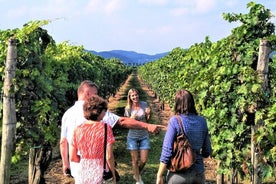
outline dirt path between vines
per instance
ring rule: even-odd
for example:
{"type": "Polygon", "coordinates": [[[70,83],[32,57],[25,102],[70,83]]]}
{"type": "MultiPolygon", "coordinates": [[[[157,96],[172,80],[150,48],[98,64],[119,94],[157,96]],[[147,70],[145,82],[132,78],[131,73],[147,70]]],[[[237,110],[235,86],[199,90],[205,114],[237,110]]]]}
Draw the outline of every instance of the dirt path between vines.
{"type": "MultiPolygon", "coordinates": [[[[151,110],[155,113],[152,113],[152,118],[161,123],[166,126],[169,119],[173,114],[168,104],[162,104],[155,95],[154,91],[153,91],[147,87],[140,78],[138,78],[140,82],[142,88],[147,95],[147,101],[151,108],[151,110]]],[[[71,178],[64,176],[62,172],[62,164],[58,148],[56,148],[54,153],[53,154],[53,160],[45,174],[45,179],[47,184],[51,184],[55,183],[60,184],[74,184],[74,180],[71,178]]],[[[206,179],[211,182],[207,182],[210,183],[215,183],[216,174],[215,173],[216,164],[210,159],[207,159],[203,162],[205,162],[206,172],[206,179]]],[[[109,106],[111,110],[112,111],[117,105],[120,100],[124,94],[126,85],[128,85],[128,80],[126,80],[126,81],[122,86],[115,96],[109,98],[109,106]]]]}

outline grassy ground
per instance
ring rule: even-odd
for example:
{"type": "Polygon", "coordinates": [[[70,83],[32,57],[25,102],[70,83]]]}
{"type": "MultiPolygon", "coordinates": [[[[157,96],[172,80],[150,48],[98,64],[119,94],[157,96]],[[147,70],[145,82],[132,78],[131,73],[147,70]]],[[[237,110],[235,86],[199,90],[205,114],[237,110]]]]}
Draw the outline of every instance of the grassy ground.
{"type": "MultiPolygon", "coordinates": [[[[165,105],[165,109],[160,112],[160,104],[155,101],[152,96],[148,96],[139,82],[138,78],[135,74],[130,76],[123,86],[119,90],[115,97],[111,97],[109,100],[109,106],[110,110],[123,117],[124,110],[125,104],[126,106],[127,93],[130,88],[137,88],[140,92],[140,96],[141,100],[147,101],[150,106],[152,111],[151,118],[149,123],[158,124],[165,124],[170,116],[169,109],[166,103],[165,105]]],[[[131,159],[130,154],[128,150],[126,150],[126,138],[128,129],[124,129],[115,127],[114,130],[113,128],[116,141],[114,146],[114,150],[115,158],[118,164],[117,168],[121,176],[120,184],[130,184],[135,183],[132,172],[131,159]]],[[[160,134],[156,135],[150,134],[151,149],[149,152],[148,163],[146,164],[142,178],[145,184],[154,184],[159,164],[159,159],[161,152],[161,148],[163,140],[164,134],[164,130],[160,134]]],[[[63,175],[62,170],[62,164],[61,159],[59,153],[59,145],[53,150],[53,157],[52,162],[50,166],[45,174],[46,184],[74,184],[73,178],[69,178],[63,175]]],[[[11,171],[11,184],[28,184],[28,158],[27,158],[21,162],[17,164],[12,166],[11,171]]],[[[212,184],[216,183],[216,166],[215,162],[211,159],[207,159],[205,162],[205,171],[208,184],[212,184]]],[[[262,183],[270,184],[275,183],[275,181],[268,181],[262,183]]],[[[245,184],[249,183],[251,182],[238,182],[245,184]]]]}
{"type": "MultiPolygon", "coordinates": [[[[118,163],[118,169],[122,177],[120,183],[124,184],[128,184],[135,183],[132,172],[130,153],[126,149],[126,143],[127,129],[115,129],[115,135],[116,139],[115,148],[115,156],[118,163]]],[[[159,164],[159,159],[161,152],[162,144],[165,132],[163,130],[160,134],[154,135],[150,134],[151,149],[149,152],[148,162],[143,173],[142,178],[145,184],[154,184],[159,164]]],[[[111,109],[117,114],[123,116],[124,110],[125,104],[126,106],[127,93],[130,88],[135,88],[139,90],[141,100],[147,101],[150,106],[152,103],[151,99],[149,99],[148,96],[142,88],[140,82],[135,74],[129,77],[128,81],[123,85],[118,94],[118,97],[114,104],[111,104],[111,109]]],[[[211,184],[216,184],[216,163],[211,159],[205,159],[205,165],[206,183],[211,184]]],[[[163,124],[158,117],[161,114],[157,114],[157,108],[151,107],[152,117],[149,122],[155,124],[163,124]]],[[[270,184],[275,183],[275,181],[268,180],[262,183],[270,184]]],[[[251,182],[247,180],[239,181],[239,183],[246,184],[251,182]]],[[[224,182],[227,183],[227,181],[224,182]]]]}
{"type": "MultiPolygon", "coordinates": [[[[128,129],[125,129],[116,127],[113,129],[116,141],[114,147],[114,154],[118,165],[117,168],[120,174],[121,180],[117,183],[128,184],[135,183],[133,177],[130,154],[128,150],[126,150],[126,140],[128,129]]],[[[144,92],[136,75],[131,75],[126,82],[120,89],[114,98],[109,99],[109,109],[119,116],[123,116],[124,110],[126,103],[127,97],[127,93],[130,88],[135,88],[139,90],[141,100],[147,101],[149,105],[150,103],[147,94],[144,92]]],[[[161,134],[156,135],[150,134],[151,149],[149,152],[148,163],[146,164],[142,178],[145,184],[155,183],[155,177],[158,168],[160,155],[164,132],[159,133],[161,134]]],[[[62,164],[61,159],[59,153],[59,146],[53,149],[55,152],[50,166],[45,174],[46,184],[50,184],[54,183],[61,184],[74,184],[73,178],[69,178],[63,175],[62,170],[62,164]]],[[[11,167],[11,183],[16,184],[28,184],[28,160],[25,160],[11,167]]],[[[152,123],[158,123],[158,116],[152,108],[152,117],[149,122],[152,123]]]]}
{"type": "MultiPolygon", "coordinates": [[[[118,170],[121,176],[121,180],[119,183],[129,184],[134,182],[131,163],[131,159],[130,154],[128,150],[126,150],[126,140],[128,129],[115,128],[114,133],[116,138],[116,142],[114,147],[115,157],[118,164],[118,170]]],[[[144,183],[149,184],[155,183],[156,174],[158,169],[159,164],[159,160],[164,133],[163,132],[157,135],[150,134],[151,149],[149,152],[148,161],[145,167],[142,177],[144,183]]],[[[124,86],[120,89],[119,96],[119,100],[114,104],[110,104],[110,109],[117,114],[123,116],[124,110],[126,103],[127,97],[127,93],[130,88],[135,88],[139,90],[140,99],[144,101],[148,101],[147,95],[143,90],[140,84],[136,75],[134,74],[129,77],[129,79],[124,86]]],[[[149,123],[158,124],[157,120],[151,117],[149,123]]],[[[150,112],[155,113],[153,110],[150,112]]],[[[154,114],[151,115],[154,117],[154,114]]]]}

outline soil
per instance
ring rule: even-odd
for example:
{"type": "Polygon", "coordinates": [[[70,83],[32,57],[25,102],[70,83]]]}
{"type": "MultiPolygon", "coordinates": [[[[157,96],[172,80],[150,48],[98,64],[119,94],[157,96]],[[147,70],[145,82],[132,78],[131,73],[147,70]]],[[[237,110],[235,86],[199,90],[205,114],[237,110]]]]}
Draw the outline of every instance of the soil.
{"type": "MultiPolygon", "coordinates": [[[[152,111],[154,111],[152,118],[155,119],[160,122],[164,125],[167,125],[168,120],[173,114],[171,109],[168,104],[164,103],[164,104],[159,101],[154,92],[145,85],[141,79],[139,79],[142,88],[147,95],[147,101],[150,106],[152,111]]],[[[57,145],[57,146],[54,150],[53,154],[53,158],[50,165],[47,170],[44,176],[47,184],[59,183],[66,184],[74,184],[74,182],[73,178],[68,177],[63,174],[62,171],[62,164],[60,155],[59,150],[59,145],[57,145]]],[[[209,184],[210,183],[216,183],[215,181],[216,175],[215,170],[216,172],[216,164],[211,158],[204,160],[206,169],[205,167],[206,178],[209,184]]],[[[127,84],[128,86],[128,80],[126,80],[126,81],[122,86],[115,96],[109,98],[109,107],[112,109],[116,108],[116,105],[121,98],[124,93],[124,89],[127,84]]]]}

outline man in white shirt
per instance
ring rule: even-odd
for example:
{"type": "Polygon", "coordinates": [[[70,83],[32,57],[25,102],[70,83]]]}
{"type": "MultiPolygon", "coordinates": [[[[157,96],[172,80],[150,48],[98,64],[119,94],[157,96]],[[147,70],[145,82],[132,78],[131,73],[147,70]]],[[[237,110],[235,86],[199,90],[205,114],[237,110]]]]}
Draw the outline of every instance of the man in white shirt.
{"type": "MultiPolygon", "coordinates": [[[[78,163],[72,162],[69,161],[69,148],[73,134],[74,129],[79,125],[86,121],[83,114],[83,107],[84,101],[94,95],[98,95],[98,86],[94,83],[88,80],[84,80],[80,85],[77,92],[78,96],[78,101],[76,101],[74,105],[67,110],[64,114],[62,118],[61,134],[60,145],[60,151],[62,159],[63,169],[64,174],[66,174],[66,170],[70,169],[72,177],[77,177],[78,169],[78,163]]],[[[145,129],[154,134],[158,133],[163,126],[162,125],[150,124],[143,122],[138,121],[134,119],[126,117],[120,117],[113,113],[107,111],[102,121],[108,124],[113,128],[116,124],[125,128],[145,129]]]]}

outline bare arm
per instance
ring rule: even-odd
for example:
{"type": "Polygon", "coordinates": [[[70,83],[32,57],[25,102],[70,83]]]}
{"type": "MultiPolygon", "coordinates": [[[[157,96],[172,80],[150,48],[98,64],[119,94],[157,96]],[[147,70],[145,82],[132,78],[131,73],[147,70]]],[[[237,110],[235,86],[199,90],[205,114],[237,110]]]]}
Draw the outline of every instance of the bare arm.
{"type": "Polygon", "coordinates": [[[138,121],[132,118],[126,117],[120,117],[118,123],[116,123],[120,126],[125,127],[123,128],[136,129],[143,129],[147,130],[152,133],[157,134],[155,133],[159,133],[160,129],[165,127],[161,125],[159,125],[146,123],[144,122],[138,121]]]}
{"type": "Polygon", "coordinates": [[[77,148],[72,145],[70,147],[70,159],[72,162],[76,162],[79,163],[80,161],[80,156],[76,153],[78,152],[77,148]]]}
{"type": "Polygon", "coordinates": [[[116,184],[116,180],[115,169],[115,161],[113,151],[113,144],[108,144],[107,147],[106,156],[106,160],[110,170],[111,170],[111,171],[113,175],[113,183],[116,184]]]}
{"type": "Polygon", "coordinates": [[[63,173],[65,173],[66,169],[71,167],[70,166],[70,165],[68,157],[68,142],[66,138],[62,138],[60,141],[60,152],[62,159],[63,169],[63,173]]]}
{"type": "Polygon", "coordinates": [[[160,162],[158,171],[157,175],[156,184],[163,184],[164,183],[163,179],[163,175],[166,169],[166,167],[167,165],[161,162],[160,162]]]}

